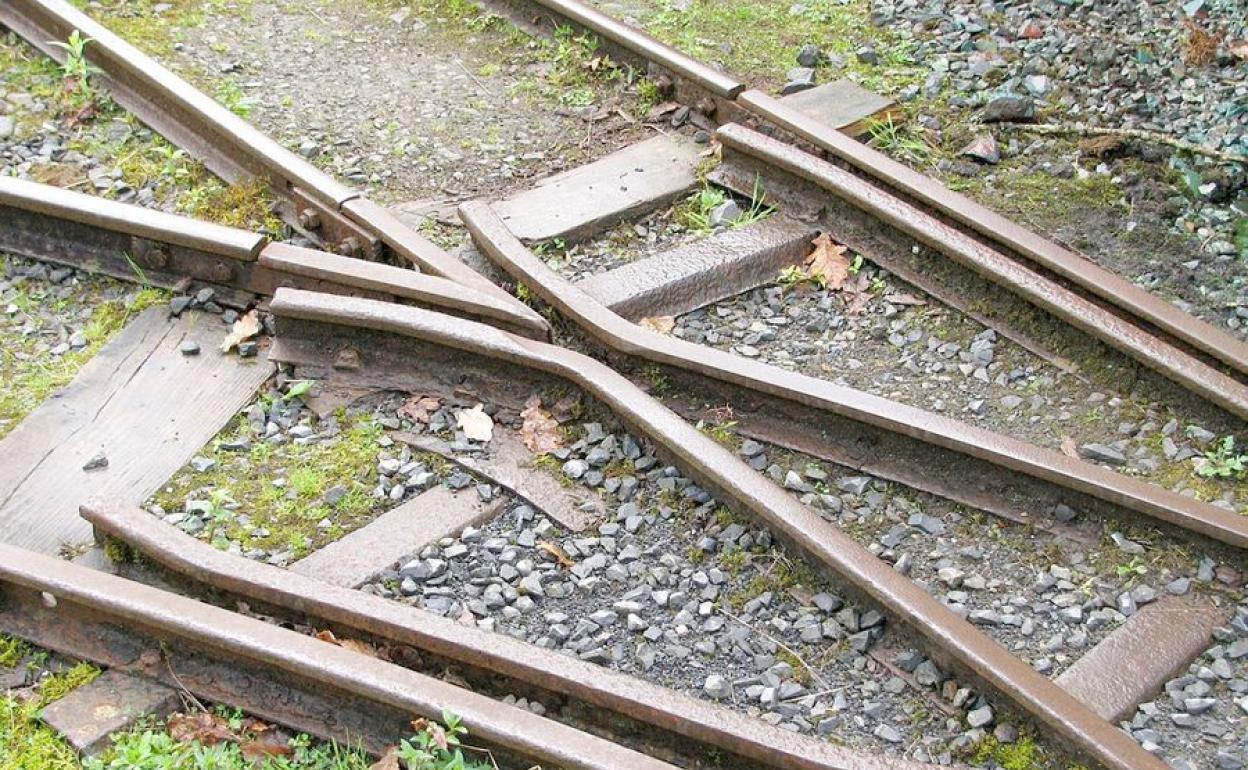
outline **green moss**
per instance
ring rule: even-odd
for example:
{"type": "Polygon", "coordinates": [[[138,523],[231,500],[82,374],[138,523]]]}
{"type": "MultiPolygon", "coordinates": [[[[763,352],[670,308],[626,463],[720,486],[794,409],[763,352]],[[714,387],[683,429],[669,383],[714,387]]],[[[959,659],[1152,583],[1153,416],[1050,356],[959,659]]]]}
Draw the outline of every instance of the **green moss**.
{"type": "Polygon", "coordinates": [[[30,647],[23,640],[0,633],[0,669],[15,667],[30,651],[30,647]]]}
{"type": "MultiPolygon", "coordinates": [[[[87,663],[80,663],[64,672],[47,677],[38,684],[35,697],[24,701],[0,696],[0,770],[77,770],[79,764],[76,752],[53,731],[38,720],[38,713],[48,704],[62,697],[68,692],[93,680],[100,674],[99,669],[87,663]]],[[[0,645],[5,645],[5,638],[0,636],[0,645]]]]}
{"type": "Polygon", "coordinates": [[[977,745],[971,758],[973,764],[980,765],[994,764],[1004,770],[1046,770],[1060,766],[1049,759],[1030,736],[1022,736],[1013,743],[1003,743],[991,736],[987,736],[977,745]]]}
{"type": "Polygon", "coordinates": [[[697,0],[683,12],[668,8],[638,15],[640,24],[655,37],[700,60],[722,63],[728,71],[754,85],[777,84],[784,73],[795,66],[795,55],[802,45],[815,42],[828,52],[845,58],[845,68],[829,76],[854,78],[870,89],[891,94],[905,85],[920,83],[924,73],[912,59],[913,42],[895,27],[877,27],[869,23],[870,4],[864,0],[808,0],[800,13],[792,13],[790,3],[749,0],[697,0]],[[856,60],[855,51],[866,43],[874,44],[881,63],[869,66],[856,60]]]}
{"type": "Polygon", "coordinates": [[[1122,203],[1122,192],[1108,175],[1090,174],[1084,177],[1059,178],[1049,174],[1001,167],[992,177],[976,177],[966,181],[958,186],[972,196],[1007,214],[1015,215],[1045,229],[1069,222],[1072,216],[1090,208],[1116,207],[1122,203]]]}
{"type": "Polygon", "coordinates": [[[289,549],[296,558],[370,521],[390,501],[372,497],[371,492],[376,483],[380,427],[370,420],[343,415],[340,419],[342,431],[332,438],[305,445],[290,443],[278,445],[257,442],[247,454],[221,448],[225,442],[254,438],[246,421],[241,415],[221,434],[208,454],[217,464],[203,473],[184,466],[153,499],[166,510],[182,510],[189,499],[207,501],[207,526],[202,536],[223,548],[232,539],[249,548],[289,549]],[[346,494],[332,507],[322,498],[334,486],[346,486],[346,494]],[[334,525],[328,528],[318,526],[327,517],[334,525]],[[251,524],[240,522],[240,514],[246,514],[251,524]]]}
{"type": "MultiPolygon", "coordinates": [[[[12,430],[31,411],[52,393],[69,383],[88,360],[132,318],[147,307],[168,301],[168,293],[146,287],[130,298],[102,301],[96,304],[82,331],[87,343],[83,348],[54,357],[49,350],[41,350],[38,336],[14,336],[0,350],[0,377],[7,385],[0,393],[0,439],[12,430]]],[[[21,311],[45,303],[50,296],[37,287],[19,293],[13,302],[21,311]]],[[[87,303],[99,298],[109,279],[85,276],[87,303]]]]}

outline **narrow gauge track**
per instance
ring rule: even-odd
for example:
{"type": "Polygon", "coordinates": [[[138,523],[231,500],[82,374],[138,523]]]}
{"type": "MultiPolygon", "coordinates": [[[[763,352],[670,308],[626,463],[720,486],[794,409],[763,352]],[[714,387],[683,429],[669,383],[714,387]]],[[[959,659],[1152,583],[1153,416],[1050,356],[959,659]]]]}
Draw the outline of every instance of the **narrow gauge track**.
{"type": "MultiPolygon", "coordinates": [[[[324,176],[60,0],[15,0],[0,9],[0,20],[53,55],[46,42],[78,29],[97,40],[91,53],[119,102],[199,157],[226,180],[266,177],[292,225],[346,255],[407,261],[429,276],[265,241],[261,238],[15,183],[0,187],[0,206],[18,226],[0,230],[0,248],[90,268],[67,253],[86,244],[100,271],[129,276],[116,254],[134,252],[163,285],[182,287],[187,279],[274,298],[270,307],[280,320],[276,359],[333,369],[334,352],[353,341],[365,367],[384,372],[397,384],[440,375],[413,363],[414,348],[447,365],[447,374],[466,365],[559,376],[601,400],[641,434],[648,436],[709,489],[787,537],[798,549],[867,595],[966,674],[1032,715],[1076,752],[1112,769],[1163,767],[1131,739],[1043,677],[612,370],[586,357],[534,340],[546,337],[546,323],[525,306],[402,225],[384,210],[324,176]]],[[[912,201],[935,210],[921,233],[938,250],[957,242],[977,272],[1242,418],[1248,411],[1242,381],[1248,359],[1242,343],[855,142],[583,5],[566,0],[509,3],[531,17],[533,7],[595,32],[609,45],[666,73],[668,86],[708,115],[751,118],[811,143],[881,187],[863,190],[829,172],[815,182],[843,198],[857,194],[863,207],[907,215],[912,201]]],[[[939,418],[924,422],[925,413],[807,378],[748,367],[730,356],[691,368],[686,353],[649,338],[623,343],[636,330],[559,284],[479,206],[463,211],[481,248],[610,347],[715,381],[851,420],[901,442],[922,444],[1026,475],[1062,496],[1072,493],[1244,547],[1242,519],[1100,469],[939,418]]],[[[207,629],[196,609],[145,587],[83,578],[76,568],[6,549],[0,570],[6,600],[0,608],[5,628],[46,646],[116,666],[142,662],[140,632],[167,641],[207,629]],[[81,624],[100,618],[97,641],[48,632],[57,617],[81,624]],[[151,606],[166,601],[163,616],[151,606]]],[[[344,678],[354,661],[300,636],[330,663],[332,685],[355,698],[384,696],[392,709],[422,713],[448,704],[469,719],[478,735],[518,754],[569,767],[667,766],[546,721],[522,723],[525,730],[544,729],[566,752],[516,735],[484,713],[484,703],[441,688],[424,701],[394,700],[393,688],[344,678]]],[[[499,672],[506,662],[437,637],[399,634],[394,622],[296,598],[270,575],[242,581],[204,555],[198,565],[217,588],[383,637],[393,633],[407,643],[499,672]]],[[[552,690],[572,687],[589,702],[614,704],[632,719],[673,729],[670,707],[649,709],[620,680],[598,689],[545,661],[503,675],[552,690]]],[[[806,748],[803,740],[773,744],[767,730],[712,711],[698,713],[695,738],[753,760],[777,746],[790,757],[806,748]]],[[[730,124],[719,131],[724,144],[809,180],[811,161],[792,148],[730,124]]],[[[104,505],[87,509],[94,523],[175,570],[196,568],[136,529],[135,513],[104,505]]],[[[843,754],[828,748],[809,767],[908,767],[912,765],[843,754]]],[[[258,625],[231,641],[268,661],[258,625]]],[[[212,623],[251,623],[215,609],[212,623]]],[[[312,730],[326,726],[285,717],[269,717],[312,730]]],[[[198,654],[219,644],[187,641],[198,654]]],[[[304,657],[291,676],[310,676],[304,657]]]]}
{"type": "Polygon", "coordinates": [[[451,709],[473,726],[473,735],[510,764],[521,761],[577,770],[616,770],[623,767],[651,770],[672,770],[672,765],[526,711],[416,672],[267,623],[158,589],[0,543],[0,630],[57,652],[155,680],[317,736],[364,746],[377,754],[403,733],[414,714],[440,720],[443,709],[451,709]]]}

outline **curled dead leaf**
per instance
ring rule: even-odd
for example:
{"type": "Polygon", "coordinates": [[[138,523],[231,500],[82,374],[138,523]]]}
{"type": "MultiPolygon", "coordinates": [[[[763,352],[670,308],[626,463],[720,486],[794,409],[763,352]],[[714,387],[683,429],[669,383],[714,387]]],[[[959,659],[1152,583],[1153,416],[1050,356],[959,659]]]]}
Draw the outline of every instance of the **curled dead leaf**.
{"type": "Polygon", "coordinates": [[[534,454],[545,454],[558,449],[562,444],[562,438],[559,432],[559,424],[548,411],[543,408],[540,396],[535,395],[529,398],[520,414],[522,419],[521,438],[527,449],[534,454]]]}
{"type": "Polygon", "coordinates": [[[494,425],[491,417],[485,413],[483,404],[479,404],[470,410],[462,410],[456,413],[457,425],[467,438],[474,441],[487,442],[491,440],[494,425]]]}
{"type": "Polygon", "coordinates": [[[569,569],[576,564],[567,553],[558,544],[548,541],[542,540],[537,543],[537,548],[548,553],[562,566],[569,569]]]}
{"type": "Polygon", "coordinates": [[[1230,53],[1237,58],[1243,60],[1248,60],[1248,39],[1242,40],[1231,41],[1227,46],[1230,53]]]}
{"type": "Polygon", "coordinates": [[[809,275],[820,280],[829,290],[841,290],[849,276],[850,261],[846,255],[847,247],[843,245],[834,243],[828,234],[822,233],[812,241],[813,251],[807,256],[805,263],[809,275]]]}
{"type": "Polygon", "coordinates": [[[253,309],[236,320],[223,341],[220,348],[222,352],[228,352],[241,343],[259,334],[261,330],[261,323],[257,312],[253,309]]]}
{"type": "Polygon", "coordinates": [[[417,423],[424,424],[428,423],[432,414],[441,406],[441,399],[434,396],[411,396],[397,411],[399,416],[408,418],[417,423]]]}
{"type": "Polygon", "coordinates": [[[637,324],[646,329],[660,333],[667,334],[671,332],[675,325],[676,320],[674,316],[657,316],[642,318],[637,324]]]}
{"type": "Polygon", "coordinates": [[[321,641],[326,642],[345,649],[375,658],[384,659],[379,649],[369,643],[349,638],[337,638],[332,631],[325,629],[315,633],[314,637],[321,641]]]}
{"type": "Polygon", "coordinates": [[[197,742],[206,746],[211,746],[226,742],[238,742],[239,738],[229,727],[228,720],[218,715],[207,712],[198,712],[193,714],[181,713],[175,714],[168,719],[166,724],[170,735],[177,741],[183,743],[197,742]]]}

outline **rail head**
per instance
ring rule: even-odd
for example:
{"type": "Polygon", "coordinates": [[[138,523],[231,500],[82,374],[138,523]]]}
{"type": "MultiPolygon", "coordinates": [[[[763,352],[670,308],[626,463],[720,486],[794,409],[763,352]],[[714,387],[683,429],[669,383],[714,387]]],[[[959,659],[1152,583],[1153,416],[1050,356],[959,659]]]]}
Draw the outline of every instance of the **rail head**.
{"type": "Polygon", "coordinates": [[[157,242],[171,244],[243,262],[255,261],[269,240],[263,235],[106,199],[57,187],[0,175],[0,206],[109,230],[157,242]]]}

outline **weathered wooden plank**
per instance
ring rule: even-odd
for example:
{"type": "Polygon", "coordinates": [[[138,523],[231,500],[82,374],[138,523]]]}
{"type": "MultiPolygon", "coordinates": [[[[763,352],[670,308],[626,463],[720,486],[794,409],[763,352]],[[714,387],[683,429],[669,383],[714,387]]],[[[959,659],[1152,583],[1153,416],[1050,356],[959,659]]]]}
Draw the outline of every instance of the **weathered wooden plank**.
{"type": "Polygon", "coordinates": [[[622,316],[635,320],[646,316],[677,315],[750,290],[775,280],[784,267],[798,263],[811,252],[810,242],[817,232],[810,226],[779,214],[745,228],[725,230],[645,259],[638,260],[583,280],[577,285],[603,304],[622,316]]]}
{"type": "Polygon", "coordinates": [[[697,186],[696,168],[702,148],[690,140],[676,135],[661,135],[629,146],[589,164],[541,180],[532,188],[492,205],[514,235],[524,240],[537,241],[558,237],[584,238],[633,214],[663,205],[697,186]]]}
{"type": "Polygon", "coordinates": [[[443,486],[437,486],[381,515],[377,519],[316,551],[291,565],[290,570],[322,581],[349,588],[358,587],[387,566],[431,543],[446,537],[456,536],[466,528],[491,518],[500,508],[502,500],[497,499],[488,504],[482,503],[474,491],[454,492],[443,486]]]}
{"type": "Polygon", "coordinates": [[[251,397],[272,371],[271,363],[216,352],[226,329],[216,316],[185,312],[179,319],[167,320],[165,308],[149,308],[133,320],[94,356],[67,387],[44,402],[0,443],[0,541],[51,554],[63,544],[88,541],[91,529],[78,517],[78,506],[93,495],[105,495],[137,504],[143,501],[208,442],[251,397]],[[203,352],[187,357],[178,350],[183,340],[196,340],[203,352]],[[109,462],[106,467],[84,471],[84,464],[102,452],[109,462]]]}
{"type": "Polygon", "coordinates": [[[842,79],[792,94],[781,99],[786,104],[827,125],[852,136],[857,136],[867,132],[872,121],[882,121],[891,118],[899,118],[903,113],[894,101],[865,89],[850,80],[842,79]]]}
{"type": "Polygon", "coordinates": [[[1192,596],[1178,597],[1168,596],[1142,608],[1100,642],[1055,680],[1056,684],[1110,722],[1126,719],[1138,705],[1149,698],[1211,645],[1214,628],[1227,620],[1228,613],[1203,598],[1192,596]]]}

